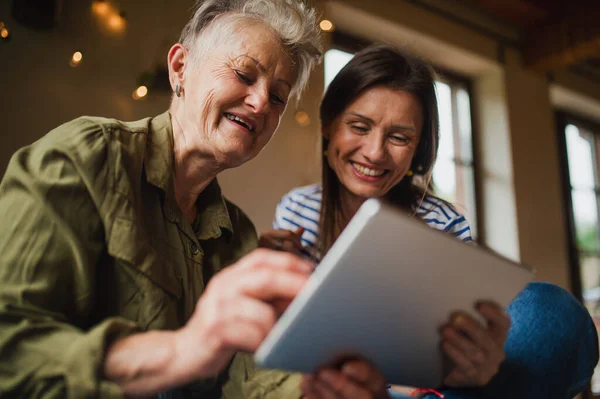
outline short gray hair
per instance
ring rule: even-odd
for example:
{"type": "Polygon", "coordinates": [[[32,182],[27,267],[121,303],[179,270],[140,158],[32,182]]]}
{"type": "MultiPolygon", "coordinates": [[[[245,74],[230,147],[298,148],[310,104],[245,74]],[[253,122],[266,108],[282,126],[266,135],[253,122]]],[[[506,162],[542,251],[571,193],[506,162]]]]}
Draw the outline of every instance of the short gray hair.
{"type": "Polygon", "coordinates": [[[217,19],[224,15],[234,15],[259,21],[270,27],[279,38],[288,54],[293,60],[297,76],[291,95],[297,99],[307,84],[313,67],[321,61],[322,49],[320,34],[317,24],[317,17],[315,11],[299,0],[196,0],[193,15],[181,32],[180,42],[194,52],[197,46],[197,40],[208,27],[217,19]]]}

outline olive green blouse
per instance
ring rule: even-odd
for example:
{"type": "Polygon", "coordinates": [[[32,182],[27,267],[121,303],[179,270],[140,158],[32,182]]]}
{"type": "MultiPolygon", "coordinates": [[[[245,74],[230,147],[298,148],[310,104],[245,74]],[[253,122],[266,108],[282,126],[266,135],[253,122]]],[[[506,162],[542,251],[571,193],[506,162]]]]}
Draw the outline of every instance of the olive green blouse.
{"type": "MultiPolygon", "coordinates": [[[[123,397],[120,388],[101,374],[106,347],[116,338],[139,331],[177,329],[186,323],[211,276],[257,246],[257,237],[253,224],[241,210],[223,197],[217,181],[212,181],[197,199],[198,215],[193,224],[188,223],[175,202],[173,188],[173,135],[170,116],[167,112],[160,116],[127,123],[105,118],[82,117],[60,126],[33,144],[18,151],[12,158],[0,186],[0,396],[20,397],[123,397]]],[[[215,398],[297,398],[299,377],[276,371],[257,369],[249,354],[237,354],[227,370],[217,377],[190,385],[190,397],[215,398]]]]}

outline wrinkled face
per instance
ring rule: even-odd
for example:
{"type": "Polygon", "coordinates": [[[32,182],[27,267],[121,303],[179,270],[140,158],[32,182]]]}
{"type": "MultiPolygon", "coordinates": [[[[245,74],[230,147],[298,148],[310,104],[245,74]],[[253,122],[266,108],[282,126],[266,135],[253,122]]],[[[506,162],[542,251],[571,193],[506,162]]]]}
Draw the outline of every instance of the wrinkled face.
{"type": "Polygon", "coordinates": [[[279,41],[270,29],[260,23],[250,23],[227,32],[228,37],[220,41],[219,45],[196,61],[188,62],[183,85],[185,96],[183,103],[185,124],[186,145],[197,146],[201,151],[206,152],[228,167],[238,166],[253,158],[261,151],[271,138],[278,126],[287,103],[295,78],[292,62],[279,41]]]}
{"type": "Polygon", "coordinates": [[[369,198],[385,196],[395,185],[399,183],[409,169],[419,141],[423,124],[421,107],[417,99],[412,94],[380,86],[376,86],[364,92],[354,100],[324,133],[329,140],[327,157],[330,167],[334,170],[342,185],[342,195],[351,200],[363,201],[369,198]]]}

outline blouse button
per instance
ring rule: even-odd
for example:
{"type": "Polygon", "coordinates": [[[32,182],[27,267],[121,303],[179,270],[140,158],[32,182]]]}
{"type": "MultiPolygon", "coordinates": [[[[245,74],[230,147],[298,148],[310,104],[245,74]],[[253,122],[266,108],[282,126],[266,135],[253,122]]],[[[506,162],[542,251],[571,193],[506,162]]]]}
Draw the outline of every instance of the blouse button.
{"type": "Polygon", "coordinates": [[[190,244],[190,250],[193,255],[194,255],[198,254],[199,250],[199,249],[195,242],[191,241],[190,244]]]}

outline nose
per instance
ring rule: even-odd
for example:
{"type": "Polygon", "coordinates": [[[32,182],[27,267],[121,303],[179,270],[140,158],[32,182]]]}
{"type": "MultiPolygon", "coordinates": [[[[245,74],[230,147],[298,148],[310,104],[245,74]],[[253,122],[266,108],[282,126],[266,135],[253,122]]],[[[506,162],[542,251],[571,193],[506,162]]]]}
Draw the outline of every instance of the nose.
{"type": "Polygon", "coordinates": [[[249,88],[250,89],[245,99],[245,103],[251,108],[254,113],[259,114],[265,114],[268,112],[270,104],[269,99],[269,93],[268,88],[257,84],[249,88]]]}
{"type": "Polygon", "coordinates": [[[368,134],[364,136],[364,141],[362,147],[362,153],[365,158],[371,163],[376,164],[385,161],[387,154],[384,136],[379,132],[372,132],[372,134],[368,134]]]}

